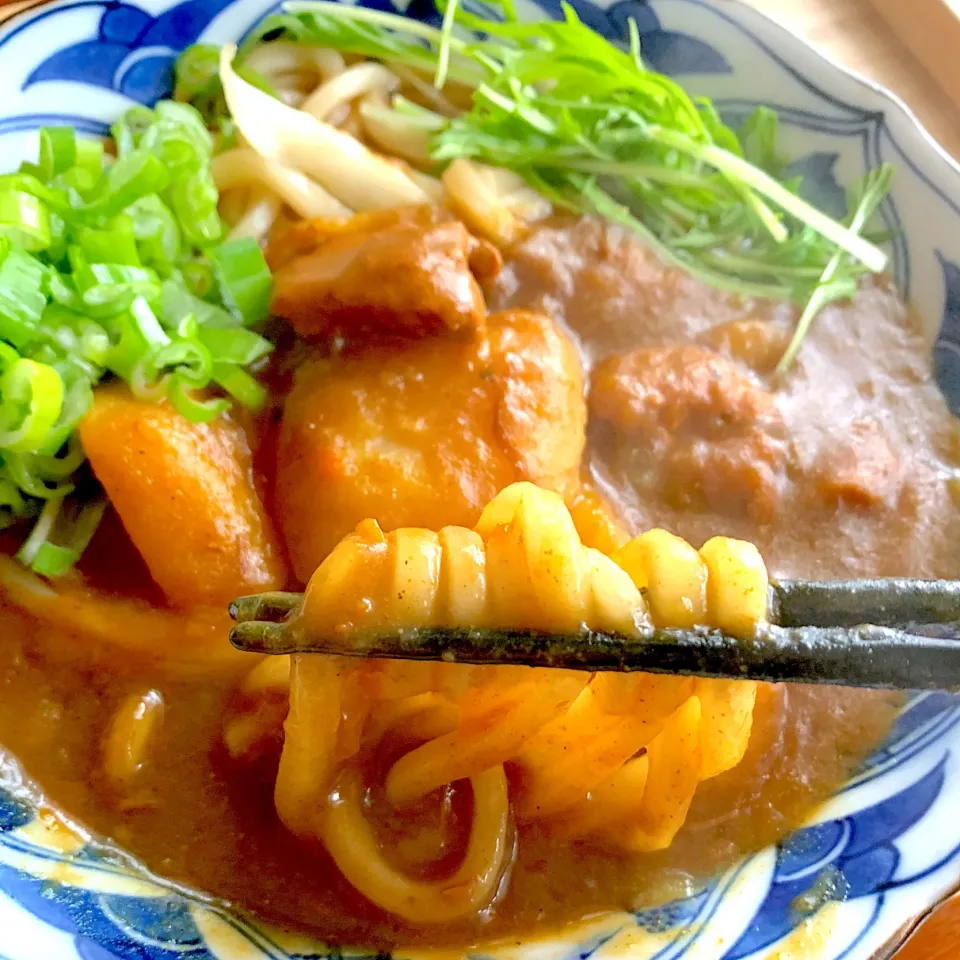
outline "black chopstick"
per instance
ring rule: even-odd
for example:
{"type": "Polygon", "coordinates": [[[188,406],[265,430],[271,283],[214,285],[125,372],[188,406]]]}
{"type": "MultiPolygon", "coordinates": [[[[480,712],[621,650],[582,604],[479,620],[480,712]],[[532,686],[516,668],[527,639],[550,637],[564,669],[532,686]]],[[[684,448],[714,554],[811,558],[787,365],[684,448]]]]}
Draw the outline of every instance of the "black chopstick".
{"type": "Polygon", "coordinates": [[[880,626],[901,627],[908,624],[960,623],[960,581],[890,578],[828,581],[788,580],[772,582],[770,588],[770,621],[784,627],[815,626],[847,627],[868,624],[880,626]]]}
{"type": "Polygon", "coordinates": [[[351,657],[399,659],[487,665],[519,665],[599,671],[632,671],[782,682],[818,683],[877,688],[960,690],[960,583],[951,581],[869,580],[828,582],[786,581],[771,585],[771,615],[781,621],[765,627],[757,636],[745,640],[707,629],[648,629],[639,636],[625,636],[589,631],[559,635],[541,631],[467,628],[405,628],[381,634],[352,634],[341,637],[305,637],[289,619],[303,601],[300,594],[263,594],[234,601],[230,613],[238,623],[230,635],[235,646],[245,651],[266,654],[316,653],[351,657]]]}

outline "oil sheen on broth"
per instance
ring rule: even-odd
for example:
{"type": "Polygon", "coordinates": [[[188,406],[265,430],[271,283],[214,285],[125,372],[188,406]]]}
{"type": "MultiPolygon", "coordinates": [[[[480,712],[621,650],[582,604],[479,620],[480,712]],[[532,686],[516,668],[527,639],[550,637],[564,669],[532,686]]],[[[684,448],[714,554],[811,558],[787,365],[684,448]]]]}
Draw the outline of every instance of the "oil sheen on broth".
{"type": "MultiPolygon", "coordinates": [[[[789,309],[738,302],[662,266],[620,231],[589,221],[556,220],[543,226],[510,253],[490,305],[538,308],[565,322],[579,339],[586,368],[593,371],[588,472],[594,484],[615,503],[634,530],[662,526],[697,544],[720,532],[756,542],[774,576],[956,575],[952,550],[959,527],[946,478],[954,468],[956,429],[930,377],[928,355],[915,321],[885,286],[867,286],[853,306],[831,308],[819,317],[794,369],[776,393],[751,392],[715,358],[719,354],[768,378],[792,319],[789,309]],[[658,390],[657,416],[636,417],[629,401],[636,389],[658,390]]],[[[117,676],[86,660],[78,642],[5,609],[0,650],[0,740],[39,784],[49,801],[136,856],[158,874],[205,891],[274,922],[315,931],[328,941],[386,946],[398,943],[462,944],[550,929],[603,909],[633,908],[687,893],[703,877],[782,835],[842,781],[888,730],[900,698],[892,693],[761,687],[748,755],[736,769],[701,785],[685,827],[667,852],[624,858],[580,841],[563,843],[525,827],[504,896],[473,920],[426,928],[413,927],[370,906],[340,878],[322,849],[308,849],[281,826],[273,808],[276,750],[250,768],[233,766],[221,744],[222,720],[237,680],[248,668],[242,657],[228,662],[216,679],[164,678],[147,666],[128,664],[117,676]],[[155,688],[164,701],[164,721],[138,780],[135,802],[119,807],[101,773],[101,746],[117,704],[155,688]]],[[[380,824],[393,842],[430,846],[441,833],[451,837],[449,862],[457,862],[457,826],[465,827],[471,802],[458,790],[439,794],[405,822],[380,824]]],[[[118,550],[119,525],[109,520],[85,563],[96,581],[118,591],[138,589],[147,579],[134,550],[118,550]]]]}

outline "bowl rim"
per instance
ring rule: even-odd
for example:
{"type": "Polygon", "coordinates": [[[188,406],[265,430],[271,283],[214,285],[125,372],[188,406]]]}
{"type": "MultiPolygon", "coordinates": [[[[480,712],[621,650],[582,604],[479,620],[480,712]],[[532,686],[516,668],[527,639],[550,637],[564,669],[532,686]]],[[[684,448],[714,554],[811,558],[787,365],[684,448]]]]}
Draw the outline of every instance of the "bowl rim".
{"type": "MultiPolygon", "coordinates": [[[[883,83],[867,76],[804,34],[792,29],[774,12],[757,8],[748,0],[693,0],[697,5],[711,9],[726,19],[742,23],[764,24],[772,28],[782,44],[793,54],[786,64],[793,70],[799,70],[797,59],[807,57],[822,61],[833,71],[851,80],[877,101],[880,109],[894,109],[920,135],[921,141],[956,180],[958,201],[960,205],[960,155],[954,156],[921,120],[905,98],[883,83]]],[[[927,920],[947,901],[960,891],[960,883],[921,911],[907,919],[875,953],[872,960],[893,960],[903,946],[914,937],[927,920]]],[[[0,0],[0,35],[16,28],[42,7],[53,6],[68,7],[83,0],[0,0]]],[[[818,91],[827,92],[820,84],[814,84],[818,91]]],[[[598,0],[605,6],[612,0],[598,0]]]]}
{"type": "MultiPolygon", "coordinates": [[[[713,8],[726,18],[725,7],[735,7],[739,12],[736,16],[770,24],[786,43],[801,48],[809,55],[822,61],[880,99],[888,101],[918,130],[926,144],[958,179],[958,189],[960,189],[960,155],[955,157],[938,139],[920,119],[906,100],[899,94],[881,82],[867,76],[805,35],[794,31],[774,12],[760,9],[748,0],[698,0],[699,5],[713,8]]],[[[56,3],[66,7],[81,0],[0,0],[0,30],[6,31],[14,21],[26,16],[40,7],[56,3]]]]}
{"type": "MultiPolygon", "coordinates": [[[[881,82],[867,76],[843,61],[834,53],[823,48],[804,34],[795,32],[779,17],[771,12],[759,9],[747,0],[706,0],[705,5],[712,6],[721,11],[726,6],[734,6],[747,17],[753,17],[772,25],[781,36],[787,38],[784,42],[803,48],[811,55],[827,63],[830,67],[851,79],[880,99],[889,101],[920,133],[925,141],[958,179],[958,189],[960,189],[960,156],[955,157],[937,138],[920,119],[914,110],[902,96],[881,82]]],[[[36,0],[39,4],[51,0],[36,0]]]]}

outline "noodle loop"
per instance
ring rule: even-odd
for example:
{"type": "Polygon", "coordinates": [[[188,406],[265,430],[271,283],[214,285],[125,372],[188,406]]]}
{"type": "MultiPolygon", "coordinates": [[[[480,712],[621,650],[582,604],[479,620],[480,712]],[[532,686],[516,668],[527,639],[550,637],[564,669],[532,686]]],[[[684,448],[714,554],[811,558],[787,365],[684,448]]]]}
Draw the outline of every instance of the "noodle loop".
{"type": "MultiPolygon", "coordinates": [[[[322,841],[349,882],[386,911],[416,922],[444,922],[481,909],[493,896],[506,861],[509,813],[522,825],[539,821],[563,836],[593,836],[605,844],[638,852],[665,849],[682,826],[699,782],[733,768],[742,759],[751,731],[756,684],[662,676],[391,662],[346,662],[302,654],[293,658],[289,713],[276,791],[276,807],[289,830],[322,841]],[[376,840],[363,785],[371,769],[381,770],[383,801],[396,812],[417,810],[437,788],[470,781],[475,812],[459,865],[447,880],[426,882],[386,862],[376,840]]],[[[643,588],[658,625],[717,625],[753,633],[765,615],[766,571],[752,545],[717,537],[700,552],[665,531],[649,531],[626,544],[610,557],[584,546],[561,496],[524,481],[508,486],[487,505],[473,530],[447,526],[437,533],[407,527],[387,533],[369,519],[336,546],[311,579],[296,629],[318,633],[384,630],[394,626],[517,626],[575,632],[583,626],[638,635],[648,624],[643,588]]],[[[258,667],[247,688],[275,689],[284,672],[258,667]]]]}

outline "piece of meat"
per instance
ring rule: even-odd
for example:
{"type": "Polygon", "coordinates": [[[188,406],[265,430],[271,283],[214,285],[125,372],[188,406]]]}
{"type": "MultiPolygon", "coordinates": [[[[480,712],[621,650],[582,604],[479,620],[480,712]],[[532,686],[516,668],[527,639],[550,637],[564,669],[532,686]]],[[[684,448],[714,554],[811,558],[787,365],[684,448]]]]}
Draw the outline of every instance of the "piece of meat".
{"type": "Polygon", "coordinates": [[[97,389],[93,408],[79,424],[80,439],[92,467],[152,576],[170,601],[181,607],[224,604],[236,596],[283,587],[286,577],[285,565],[271,525],[253,482],[250,450],[243,429],[225,415],[207,424],[190,422],[167,404],[148,403],[137,400],[123,387],[106,387],[97,389]]]}
{"type": "Polygon", "coordinates": [[[704,437],[757,422],[773,412],[773,397],[732,362],[714,352],[695,345],[682,345],[642,349],[606,358],[595,368],[591,382],[590,403],[592,413],[632,432],[654,439],[666,440],[682,433],[704,437]]]}
{"type": "Polygon", "coordinates": [[[386,531],[405,526],[439,527],[451,524],[473,527],[487,501],[514,480],[528,479],[564,491],[575,484],[584,445],[585,407],[580,363],[570,340],[549,319],[520,311],[491,316],[487,335],[470,342],[445,337],[393,344],[384,349],[312,361],[301,367],[286,403],[278,448],[276,485],[277,511],[298,578],[305,582],[339,540],[365,518],[375,518],[386,531]]]}
{"type": "Polygon", "coordinates": [[[648,451],[650,467],[656,470],[664,498],[677,509],[688,511],[713,511],[733,516],[748,516],[758,523],[768,523],[775,517],[785,483],[787,456],[785,433],[773,396],[731,360],[701,346],[688,344],[644,349],[607,358],[594,370],[590,399],[592,412],[640,440],[648,451]]]}
{"type": "Polygon", "coordinates": [[[290,229],[270,246],[269,259],[276,272],[271,311],[291,323],[301,337],[312,339],[328,338],[338,333],[349,339],[360,336],[419,337],[444,331],[467,333],[481,328],[487,313],[480,282],[487,283],[501,267],[499,255],[492,246],[471,236],[464,225],[430,206],[359,215],[346,222],[311,221],[290,229]]]}
{"type": "Polygon", "coordinates": [[[788,343],[789,337],[783,328],[767,320],[747,319],[731,321],[710,328],[698,337],[698,342],[730,359],[740,362],[759,374],[768,374],[772,372],[783,355],[788,343]]]}
{"type": "Polygon", "coordinates": [[[769,523],[775,518],[785,483],[787,452],[785,443],[755,429],[743,435],[712,442],[700,440],[678,445],[668,455],[661,474],[665,499],[678,509],[716,512],[749,517],[758,523],[769,523]]]}
{"type": "Polygon", "coordinates": [[[815,488],[819,496],[829,504],[845,503],[856,507],[871,508],[895,503],[901,489],[903,477],[901,463],[881,429],[873,421],[861,421],[854,422],[844,434],[846,442],[826,445],[815,467],[815,488]]]}

